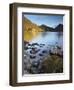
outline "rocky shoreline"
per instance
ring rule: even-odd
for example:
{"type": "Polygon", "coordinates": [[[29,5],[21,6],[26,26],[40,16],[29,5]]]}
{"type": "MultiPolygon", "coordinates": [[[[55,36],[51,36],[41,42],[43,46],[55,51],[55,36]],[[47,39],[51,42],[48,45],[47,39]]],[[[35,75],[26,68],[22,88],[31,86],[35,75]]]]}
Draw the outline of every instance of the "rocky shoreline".
{"type": "Polygon", "coordinates": [[[51,44],[46,45],[41,43],[41,44],[36,43],[32,43],[32,44],[26,41],[24,41],[24,74],[32,74],[47,73],[55,73],[53,72],[57,73],[57,71],[60,72],[64,71],[62,70],[63,66],[62,67],[63,59],[63,50],[60,46],[59,47],[57,43],[54,45],[49,45],[51,44]],[[55,62],[57,62],[57,65],[61,63],[61,70],[58,66],[58,70],[56,70],[52,67],[54,63],[54,67],[56,65],[55,62]]]}

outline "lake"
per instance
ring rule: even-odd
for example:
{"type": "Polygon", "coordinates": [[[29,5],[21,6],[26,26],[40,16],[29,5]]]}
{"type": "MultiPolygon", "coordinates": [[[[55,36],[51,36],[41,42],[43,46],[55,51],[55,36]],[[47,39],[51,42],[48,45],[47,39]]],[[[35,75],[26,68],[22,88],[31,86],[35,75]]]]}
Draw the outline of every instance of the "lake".
{"type": "Polygon", "coordinates": [[[50,49],[53,53],[57,45],[58,46],[62,49],[63,52],[63,32],[40,32],[40,34],[38,35],[29,42],[30,45],[27,45],[28,49],[27,50],[23,50],[27,53],[28,56],[27,55],[28,59],[32,59],[31,60],[31,62],[35,60],[36,61],[40,60],[42,57],[42,60],[45,56],[46,58],[48,54],[49,56],[49,53],[50,49]],[[46,51],[46,54],[45,52],[43,56],[39,56],[40,53],[41,55],[42,51],[46,51]],[[30,58],[29,58],[30,54],[32,56],[36,56],[36,58],[32,58],[34,59],[30,58]],[[32,44],[36,44],[35,43],[39,45],[34,45],[32,44]],[[36,48],[34,50],[31,48],[36,48]],[[34,53],[31,53],[32,52],[34,53]]]}
{"type": "Polygon", "coordinates": [[[44,44],[48,44],[46,45],[50,44],[48,45],[53,45],[57,44],[62,47],[63,45],[63,32],[40,32],[40,34],[35,37],[35,38],[30,41],[30,43],[35,43],[42,44],[40,43],[44,44]]]}
{"type": "Polygon", "coordinates": [[[27,68],[27,69],[24,70],[24,72],[25,73],[25,70],[26,72],[27,71],[26,73],[29,73],[28,71],[27,70],[28,69],[30,68],[31,70],[31,68],[31,66],[33,70],[32,70],[34,73],[38,73],[38,69],[39,70],[37,67],[32,67],[32,65],[34,66],[38,64],[39,62],[39,66],[38,67],[42,66],[41,65],[40,63],[41,63],[45,60],[46,60],[47,57],[50,56],[50,50],[53,54],[55,51],[56,49],[57,51],[56,47],[58,46],[62,49],[60,49],[60,53],[62,53],[63,49],[63,32],[41,32],[36,36],[34,37],[36,38],[32,38],[32,39],[26,46],[26,43],[24,47],[27,47],[27,49],[24,49],[24,65],[25,63],[24,67],[27,68]]]}

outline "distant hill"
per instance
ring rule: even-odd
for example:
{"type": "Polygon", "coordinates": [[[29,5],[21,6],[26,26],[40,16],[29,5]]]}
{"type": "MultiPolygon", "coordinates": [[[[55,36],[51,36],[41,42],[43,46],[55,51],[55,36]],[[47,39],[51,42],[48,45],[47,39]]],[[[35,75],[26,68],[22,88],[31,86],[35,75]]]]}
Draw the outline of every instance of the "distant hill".
{"type": "Polygon", "coordinates": [[[54,31],[54,28],[47,26],[43,24],[44,25],[38,26],[41,28],[45,31],[54,31]]]}
{"type": "Polygon", "coordinates": [[[63,25],[62,24],[58,24],[60,25],[56,26],[55,31],[58,32],[63,32],[63,25]]]}
{"type": "Polygon", "coordinates": [[[63,30],[63,26],[64,25],[60,24],[54,28],[44,25],[38,26],[41,28],[45,31],[58,32],[62,32],[63,30]]]}

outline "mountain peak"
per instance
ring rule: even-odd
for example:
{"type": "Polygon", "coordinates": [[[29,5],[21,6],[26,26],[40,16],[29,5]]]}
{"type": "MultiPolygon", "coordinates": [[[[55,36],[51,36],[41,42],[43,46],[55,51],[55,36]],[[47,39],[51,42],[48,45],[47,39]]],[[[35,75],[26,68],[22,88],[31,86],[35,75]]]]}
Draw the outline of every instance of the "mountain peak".
{"type": "Polygon", "coordinates": [[[55,27],[55,31],[60,31],[58,32],[63,31],[63,24],[59,24],[59,25],[55,27]]]}
{"type": "Polygon", "coordinates": [[[54,28],[51,27],[43,24],[40,26],[39,27],[41,28],[45,31],[58,32],[62,32],[63,30],[63,24],[60,24],[58,25],[54,28]]]}

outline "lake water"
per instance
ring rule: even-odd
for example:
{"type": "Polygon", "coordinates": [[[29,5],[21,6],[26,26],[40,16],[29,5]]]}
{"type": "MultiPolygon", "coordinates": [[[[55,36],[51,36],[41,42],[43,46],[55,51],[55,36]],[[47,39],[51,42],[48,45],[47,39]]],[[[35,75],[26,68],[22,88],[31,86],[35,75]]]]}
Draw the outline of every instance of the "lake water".
{"type": "Polygon", "coordinates": [[[57,44],[62,47],[63,45],[63,32],[40,32],[40,33],[36,38],[32,39],[33,40],[29,43],[35,43],[42,44],[40,43],[44,44],[48,44],[46,45],[50,44],[48,45],[53,45],[57,44]]]}
{"type": "MultiPolygon", "coordinates": [[[[36,36],[34,39],[31,40],[31,41],[29,42],[31,44],[31,46],[28,46],[28,48],[30,48],[30,49],[25,50],[27,54],[29,55],[36,56],[36,58],[35,59],[31,59],[31,61],[34,60],[36,61],[40,60],[41,58],[47,57],[47,55],[49,55],[49,50],[51,50],[52,49],[52,53],[54,50],[53,48],[57,45],[58,46],[61,47],[62,50],[63,52],[63,32],[40,32],[40,34],[36,36]],[[39,50],[37,53],[33,54],[30,53],[30,51],[32,51],[31,47],[33,47],[36,48],[37,50],[39,50]],[[48,52],[43,55],[42,57],[39,56],[40,53],[42,53],[43,50],[44,50],[48,52]],[[33,43],[37,43],[38,45],[32,46],[33,43]],[[40,44],[45,44],[42,47],[40,47],[40,44]],[[40,49],[40,50],[39,49],[40,49]]],[[[27,57],[29,57],[28,55],[27,57]]],[[[29,59],[30,59],[30,58],[29,59]]]]}

